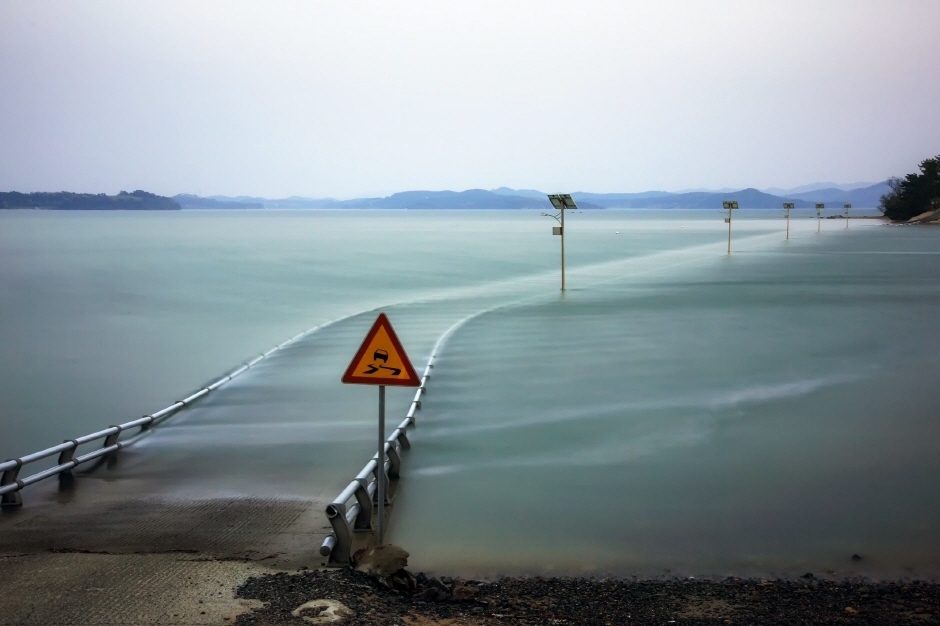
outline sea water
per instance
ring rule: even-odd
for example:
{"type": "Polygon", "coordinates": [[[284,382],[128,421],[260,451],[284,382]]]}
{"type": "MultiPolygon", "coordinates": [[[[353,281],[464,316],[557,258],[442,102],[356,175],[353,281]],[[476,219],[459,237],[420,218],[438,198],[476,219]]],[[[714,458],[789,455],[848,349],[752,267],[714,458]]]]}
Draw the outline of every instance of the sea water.
{"type": "MultiPolygon", "coordinates": [[[[872,575],[931,576],[940,571],[940,504],[936,373],[939,365],[940,229],[885,226],[873,220],[816,220],[796,211],[787,242],[779,211],[741,211],[733,223],[733,254],[727,256],[727,228],[717,211],[607,211],[569,213],[566,220],[567,291],[559,291],[559,238],[551,235],[552,220],[530,211],[282,211],[147,213],[0,212],[0,455],[16,456],[162,408],[301,330],[332,321],[127,448],[112,475],[156,495],[191,496],[275,494],[329,501],[361,467],[375,448],[376,390],[340,384],[338,380],[379,309],[387,313],[419,371],[439,336],[460,323],[441,350],[405,463],[389,538],[407,548],[417,569],[475,575],[510,573],[582,573],[632,575],[795,575],[806,570],[872,575]]],[[[401,421],[412,392],[389,389],[389,423],[401,421]]]]}

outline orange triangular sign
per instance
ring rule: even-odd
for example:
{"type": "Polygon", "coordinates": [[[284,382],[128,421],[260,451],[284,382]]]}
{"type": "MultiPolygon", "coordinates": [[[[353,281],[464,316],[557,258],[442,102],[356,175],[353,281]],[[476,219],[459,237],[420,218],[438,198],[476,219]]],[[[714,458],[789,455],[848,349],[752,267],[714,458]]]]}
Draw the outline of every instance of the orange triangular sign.
{"type": "Polygon", "coordinates": [[[384,312],[380,313],[342,378],[342,383],[408,386],[420,386],[420,381],[384,312]]]}

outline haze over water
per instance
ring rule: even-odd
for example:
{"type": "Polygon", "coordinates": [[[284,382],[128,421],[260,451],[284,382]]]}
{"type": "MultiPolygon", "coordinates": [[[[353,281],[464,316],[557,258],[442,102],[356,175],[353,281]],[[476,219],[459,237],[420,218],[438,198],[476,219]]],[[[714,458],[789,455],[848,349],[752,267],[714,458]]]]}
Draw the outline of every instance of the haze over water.
{"type": "MultiPolygon", "coordinates": [[[[550,236],[552,222],[532,212],[212,212],[81,214],[8,211],[0,215],[0,349],[0,455],[18,456],[161,408],[301,330],[337,319],[179,415],[127,450],[110,474],[150,493],[185,497],[267,494],[330,500],[374,453],[376,396],[373,389],[339,384],[340,376],[378,310],[385,310],[419,371],[439,336],[463,319],[440,353],[405,463],[389,539],[411,551],[413,568],[470,574],[536,572],[659,575],[782,574],[829,570],[842,574],[933,576],[940,570],[940,524],[935,373],[940,363],[938,229],[887,227],[863,220],[824,220],[821,234],[802,211],[786,243],[779,211],[740,212],[732,257],[725,256],[726,227],[713,211],[606,211],[568,216],[568,292],[558,292],[558,239],[550,236]]],[[[389,390],[389,423],[402,419],[412,392],[389,390]]],[[[24,499],[52,496],[48,485],[24,490],[24,499]]]]}

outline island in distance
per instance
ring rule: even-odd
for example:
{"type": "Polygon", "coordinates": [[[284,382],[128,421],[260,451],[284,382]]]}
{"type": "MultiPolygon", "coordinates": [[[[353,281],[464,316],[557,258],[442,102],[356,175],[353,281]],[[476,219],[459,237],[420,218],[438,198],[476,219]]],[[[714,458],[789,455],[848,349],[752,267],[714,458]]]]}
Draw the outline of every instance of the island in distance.
{"type": "Polygon", "coordinates": [[[0,192],[0,209],[34,209],[57,210],[179,210],[182,208],[174,199],[139,190],[132,192],[120,191],[117,195],[76,193],[70,192],[38,192],[34,193],[0,192]]]}
{"type": "MultiPolygon", "coordinates": [[[[501,187],[493,190],[475,189],[460,191],[405,191],[385,197],[339,200],[330,198],[316,199],[295,196],[279,199],[245,196],[215,196],[205,197],[189,194],[180,194],[170,198],[139,190],[130,193],[123,191],[113,197],[103,194],[81,194],[68,192],[36,193],[0,192],[0,209],[103,210],[257,209],[533,209],[548,210],[552,208],[545,193],[536,190],[501,187]]],[[[577,192],[571,193],[580,209],[627,208],[672,209],[720,209],[724,200],[736,199],[742,208],[767,209],[780,209],[783,202],[792,202],[796,208],[813,208],[818,201],[838,205],[851,202],[855,208],[873,208],[878,206],[881,196],[892,191],[886,181],[872,185],[818,187],[808,190],[797,188],[777,195],[752,188],[734,191],[693,191],[677,193],[654,191],[635,193],[603,193],[577,192]]]]}

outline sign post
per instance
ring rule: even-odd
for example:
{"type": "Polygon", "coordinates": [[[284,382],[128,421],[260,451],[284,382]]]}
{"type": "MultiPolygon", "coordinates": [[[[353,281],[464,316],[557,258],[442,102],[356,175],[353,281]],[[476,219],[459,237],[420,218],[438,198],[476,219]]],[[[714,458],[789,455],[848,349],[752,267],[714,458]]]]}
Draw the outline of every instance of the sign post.
{"type": "Polygon", "coordinates": [[[785,211],[786,223],[786,240],[790,239],[789,238],[790,222],[790,210],[794,208],[794,203],[786,202],[782,204],[785,211]]]}
{"type": "Polygon", "coordinates": [[[555,215],[544,213],[540,215],[552,217],[558,221],[561,227],[553,227],[553,235],[561,235],[561,291],[565,291],[565,242],[564,213],[565,209],[578,209],[570,194],[549,194],[548,197],[555,209],[559,210],[559,214],[555,215]]]}
{"type": "Polygon", "coordinates": [[[843,208],[844,208],[845,217],[846,221],[846,229],[848,229],[849,225],[849,212],[852,207],[852,205],[848,203],[846,203],[843,208]]]}
{"type": "Polygon", "coordinates": [[[348,384],[379,385],[377,466],[376,470],[377,492],[377,537],[379,546],[384,542],[384,511],[387,489],[387,475],[385,469],[385,385],[419,387],[420,380],[385,314],[380,313],[350,364],[342,378],[342,382],[348,384]]]}
{"type": "Polygon", "coordinates": [[[728,215],[725,219],[725,221],[728,225],[728,239],[727,254],[731,255],[731,245],[732,223],[732,211],[738,208],[738,201],[723,201],[723,208],[728,211],[728,215]]]}
{"type": "Polygon", "coordinates": [[[815,206],[817,214],[817,233],[819,233],[821,229],[821,217],[822,211],[825,207],[825,203],[816,203],[815,206]]]}

